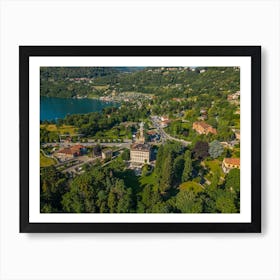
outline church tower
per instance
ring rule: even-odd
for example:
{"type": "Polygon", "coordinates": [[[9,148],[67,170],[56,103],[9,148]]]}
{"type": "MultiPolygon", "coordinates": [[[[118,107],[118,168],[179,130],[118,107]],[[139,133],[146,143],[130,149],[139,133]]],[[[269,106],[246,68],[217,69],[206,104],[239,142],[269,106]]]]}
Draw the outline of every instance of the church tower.
{"type": "Polygon", "coordinates": [[[146,163],[150,164],[151,150],[150,145],[149,143],[145,143],[144,124],[142,121],[139,126],[140,127],[138,133],[137,132],[138,135],[135,142],[130,147],[130,160],[132,164],[141,165],[145,164],[146,163]]]}
{"type": "Polygon", "coordinates": [[[142,121],[140,124],[140,128],[139,130],[140,134],[137,142],[143,144],[145,143],[144,128],[144,124],[142,121]]]}

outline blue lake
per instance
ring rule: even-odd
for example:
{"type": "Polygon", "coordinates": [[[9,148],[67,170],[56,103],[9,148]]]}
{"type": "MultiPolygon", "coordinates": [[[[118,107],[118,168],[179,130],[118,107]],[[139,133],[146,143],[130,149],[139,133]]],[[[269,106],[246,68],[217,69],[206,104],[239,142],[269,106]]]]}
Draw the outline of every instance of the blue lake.
{"type": "Polygon", "coordinates": [[[102,109],[107,107],[118,106],[118,104],[113,102],[107,102],[94,99],[76,99],[60,98],[44,97],[40,97],[40,121],[47,120],[55,120],[59,118],[63,118],[69,114],[83,114],[93,112],[98,112],[102,111],[102,109]]]}

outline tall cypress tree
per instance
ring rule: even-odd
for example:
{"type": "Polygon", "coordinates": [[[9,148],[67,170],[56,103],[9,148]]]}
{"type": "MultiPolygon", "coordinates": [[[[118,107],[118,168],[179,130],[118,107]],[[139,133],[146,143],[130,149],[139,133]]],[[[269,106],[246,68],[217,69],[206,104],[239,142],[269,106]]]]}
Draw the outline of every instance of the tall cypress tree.
{"type": "Polygon", "coordinates": [[[189,150],[188,149],[185,153],[184,158],[185,161],[184,168],[182,176],[182,182],[185,182],[191,179],[192,169],[193,169],[192,166],[191,154],[189,150]]]}
{"type": "Polygon", "coordinates": [[[170,152],[168,152],[163,164],[162,172],[162,176],[160,182],[160,188],[161,192],[165,192],[171,188],[172,184],[173,172],[172,163],[172,153],[170,152]]]}

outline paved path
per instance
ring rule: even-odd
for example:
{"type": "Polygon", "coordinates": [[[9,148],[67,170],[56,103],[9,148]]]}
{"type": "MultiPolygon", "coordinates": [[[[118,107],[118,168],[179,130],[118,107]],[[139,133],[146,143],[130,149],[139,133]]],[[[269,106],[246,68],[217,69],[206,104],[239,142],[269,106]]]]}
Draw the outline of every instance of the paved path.
{"type": "MultiPolygon", "coordinates": [[[[90,158],[87,156],[81,156],[73,159],[79,162],[70,167],[63,170],[62,173],[70,173],[72,172],[77,173],[78,171],[76,169],[88,163],[89,164],[93,163],[99,159],[100,161],[101,157],[101,156],[96,157],[92,158],[90,158]]],[[[119,156],[113,156],[111,160],[103,164],[102,167],[106,166],[107,165],[113,161],[114,159],[118,157],[119,156]]],[[[70,162],[74,160],[70,160],[70,161],[63,162],[58,165],[63,165],[66,163],[72,163],[70,162]]],[[[113,152],[117,152],[123,149],[124,148],[121,148],[115,151],[113,152]]]]}
{"type": "Polygon", "coordinates": [[[70,173],[74,172],[75,173],[77,172],[76,169],[84,165],[84,164],[91,163],[92,163],[101,158],[102,157],[97,157],[93,158],[89,158],[85,160],[78,164],[72,166],[63,170],[62,173],[70,173]]]}
{"type": "Polygon", "coordinates": [[[40,153],[41,151],[42,153],[45,157],[50,158],[54,160],[55,160],[56,163],[59,161],[54,157],[46,154],[44,150],[40,149],[40,153]]]}
{"type": "Polygon", "coordinates": [[[131,140],[127,140],[126,142],[120,143],[100,143],[92,142],[68,143],[57,143],[51,142],[45,143],[41,146],[45,147],[49,146],[56,147],[64,147],[73,146],[79,144],[80,144],[86,147],[92,147],[98,144],[101,146],[108,147],[112,147],[129,148],[132,142],[131,140]]]}
{"type": "Polygon", "coordinates": [[[189,141],[184,141],[186,140],[176,138],[168,134],[161,128],[162,132],[162,134],[164,134],[166,139],[173,140],[179,142],[180,142],[184,145],[187,146],[191,144],[191,142],[189,141]]]}

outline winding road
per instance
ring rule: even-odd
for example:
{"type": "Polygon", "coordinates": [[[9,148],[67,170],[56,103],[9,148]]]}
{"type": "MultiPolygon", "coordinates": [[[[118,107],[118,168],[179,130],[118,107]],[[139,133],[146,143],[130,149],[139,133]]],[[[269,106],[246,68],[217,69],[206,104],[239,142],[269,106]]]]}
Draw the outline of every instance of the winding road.
{"type": "Polygon", "coordinates": [[[167,140],[171,140],[175,141],[180,142],[185,146],[187,146],[191,144],[191,142],[189,141],[184,141],[186,140],[176,138],[172,136],[165,132],[163,128],[161,127],[159,122],[158,121],[156,116],[151,116],[151,120],[153,124],[161,136],[161,139],[163,143],[167,140]]]}

